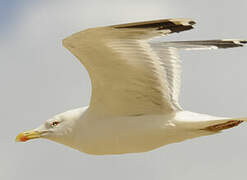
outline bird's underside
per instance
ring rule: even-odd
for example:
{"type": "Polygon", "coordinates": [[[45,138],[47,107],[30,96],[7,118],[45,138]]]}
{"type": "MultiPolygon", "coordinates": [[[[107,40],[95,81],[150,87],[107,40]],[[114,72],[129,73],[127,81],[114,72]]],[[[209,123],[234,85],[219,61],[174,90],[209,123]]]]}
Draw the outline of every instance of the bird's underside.
{"type": "MultiPolygon", "coordinates": [[[[39,129],[36,129],[35,133],[29,132],[17,136],[17,141],[25,141],[32,138],[43,137],[66,145],[90,154],[117,154],[143,152],[151,150],[170,143],[179,142],[188,139],[217,133],[222,130],[234,127],[247,120],[247,118],[225,118],[184,111],[178,102],[180,92],[181,70],[181,64],[178,53],[179,50],[220,49],[227,48],[240,47],[247,43],[247,40],[233,39],[210,40],[150,42],[151,39],[192,29],[195,22],[189,19],[163,19],[158,20],[100,27],[88,29],[74,34],[63,40],[63,44],[71,53],[75,55],[86,68],[89,74],[92,85],[92,94],[89,107],[70,111],[55,116],[49,123],[54,134],[43,136],[39,133],[39,129]]],[[[49,125],[44,125],[41,129],[49,127],[49,125]]],[[[46,128],[44,132],[50,132],[46,128]]]]}

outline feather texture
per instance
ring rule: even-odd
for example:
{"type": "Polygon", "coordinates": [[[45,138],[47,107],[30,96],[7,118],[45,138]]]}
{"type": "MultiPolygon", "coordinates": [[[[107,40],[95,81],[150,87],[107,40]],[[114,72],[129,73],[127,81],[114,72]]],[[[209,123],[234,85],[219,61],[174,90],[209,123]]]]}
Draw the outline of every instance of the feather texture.
{"type": "Polygon", "coordinates": [[[180,87],[181,65],[177,50],[180,49],[206,49],[219,48],[238,47],[247,42],[243,40],[219,40],[197,41],[161,42],[151,43],[149,40],[160,36],[192,29],[195,22],[189,19],[165,19],[159,20],[124,24],[88,29],[74,34],[63,40],[63,45],[74,54],[87,69],[91,79],[92,85],[92,95],[89,110],[96,112],[103,116],[131,116],[155,114],[167,114],[182,110],[178,102],[180,87]]]}

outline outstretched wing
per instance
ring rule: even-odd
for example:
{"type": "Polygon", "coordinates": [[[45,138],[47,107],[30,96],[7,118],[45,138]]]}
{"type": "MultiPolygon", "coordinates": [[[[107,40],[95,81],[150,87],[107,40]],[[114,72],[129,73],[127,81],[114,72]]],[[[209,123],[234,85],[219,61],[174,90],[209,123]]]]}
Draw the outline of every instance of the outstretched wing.
{"type": "Polygon", "coordinates": [[[209,40],[187,41],[182,41],[160,42],[155,42],[151,43],[151,45],[153,49],[161,59],[161,63],[162,62],[165,69],[167,78],[168,80],[168,84],[167,84],[169,89],[171,102],[173,106],[179,108],[177,109],[182,109],[179,105],[178,100],[180,92],[181,76],[181,64],[178,55],[179,55],[177,51],[181,49],[186,50],[200,50],[217,49],[221,49],[237,47],[242,47],[245,43],[246,45],[247,41],[246,40],[238,39],[223,39],[221,40],[209,40]]]}
{"type": "Polygon", "coordinates": [[[240,39],[223,39],[221,40],[208,40],[190,41],[179,41],[163,42],[155,43],[156,46],[160,46],[162,48],[172,47],[178,49],[191,50],[195,50],[214,49],[223,49],[227,48],[240,47],[244,46],[247,42],[246,40],[240,39]]]}
{"type": "Polygon", "coordinates": [[[160,50],[160,46],[152,45],[147,41],[150,39],[175,32],[179,32],[191,29],[194,22],[189,19],[169,19],[167,20],[160,20],[103,27],[89,29],[75,34],[63,40],[63,45],[74,54],[87,69],[92,83],[92,95],[89,110],[96,112],[100,115],[109,116],[130,116],[148,114],[164,114],[179,110],[180,108],[177,101],[179,93],[180,79],[180,65],[176,49],[171,47],[164,47],[160,50]]]}

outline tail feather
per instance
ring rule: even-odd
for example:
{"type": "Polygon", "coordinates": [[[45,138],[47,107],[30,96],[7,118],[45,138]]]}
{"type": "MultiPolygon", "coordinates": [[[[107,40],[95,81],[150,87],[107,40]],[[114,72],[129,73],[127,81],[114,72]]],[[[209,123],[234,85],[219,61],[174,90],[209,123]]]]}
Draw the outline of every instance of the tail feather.
{"type": "Polygon", "coordinates": [[[208,40],[190,41],[180,41],[162,42],[155,42],[156,46],[158,44],[164,47],[173,47],[179,49],[191,50],[210,49],[230,48],[236,47],[240,47],[245,46],[243,45],[247,43],[247,40],[235,39],[224,39],[220,40],[208,40]]]}

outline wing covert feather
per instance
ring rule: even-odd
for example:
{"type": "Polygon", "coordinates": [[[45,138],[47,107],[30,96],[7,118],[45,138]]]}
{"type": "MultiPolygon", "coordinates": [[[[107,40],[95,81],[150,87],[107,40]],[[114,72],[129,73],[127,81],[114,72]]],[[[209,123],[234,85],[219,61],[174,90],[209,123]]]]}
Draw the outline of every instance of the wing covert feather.
{"type": "Polygon", "coordinates": [[[149,39],[174,32],[184,31],[192,28],[191,20],[182,19],[179,24],[179,20],[163,20],[172,22],[170,27],[152,21],[147,23],[143,22],[139,25],[122,25],[94,28],[79,32],[67,38],[63,42],[64,46],[74,54],[87,69],[92,83],[92,95],[89,109],[105,116],[130,116],[148,114],[163,114],[170,113],[174,111],[180,110],[177,100],[179,92],[180,74],[180,65],[175,50],[168,48],[160,49],[157,47],[153,49],[148,42],[149,39]],[[148,23],[152,24],[147,29],[148,23]]]}

